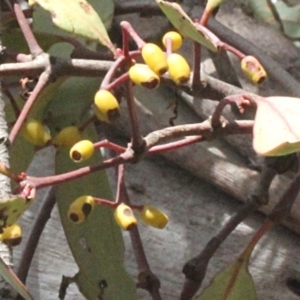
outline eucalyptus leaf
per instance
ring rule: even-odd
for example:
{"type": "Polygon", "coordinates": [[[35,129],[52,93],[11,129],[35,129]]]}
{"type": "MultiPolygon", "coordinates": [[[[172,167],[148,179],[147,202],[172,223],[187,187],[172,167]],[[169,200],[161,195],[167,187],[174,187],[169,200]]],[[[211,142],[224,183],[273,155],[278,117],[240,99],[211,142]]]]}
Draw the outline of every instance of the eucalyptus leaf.
{"type": "Polygon", "coordinates": [[[68,32],[85,38],[91,40],[96,41],[103,45],[107,47],[115,54],[116,49],[110,40],[105,27],[101,19],[97,13],[91,5],[87,1],[83,0],[76,0],[72,1],[64,0],[31,0],[30,5],[38,4],[46,10],[51,14],[53,24],[62,29],[68,32]]]}
{"type": "MultiPolygon", "coordinates": [[[[76,282],[80,290],[87,299],[99,299],[132,300],[137,299],[135,284],[124,268],[123,264],[124,246],[121,232],[119,227],[115,222],[112,209],[104,206],[96,206],[85,222],[79,224],[75,224],[70,221],[68,217],[68,210],[71,203],[77,198],[83,195],[90,195],[107,199],[112,199],[110,189],[105,172],[101,171],[87,176],[61,185],[56,189],[56,198],[64,230],[73,256],[79,267],[79,272],[76,276],[76,282]]],[[[59,150],[56,157],[56,172],[61,173],[77,169],[78,165],[71,161],[69,157],[68,151],[59,150]]],[[[88,163],[91,164],[102,161],[98,151],[88,163]]],[[[96,137],[91,135],[91,127],[89,130],[91,140],[96,137]]]]}
{"type": "Polygon", "coordinates": [[[248,270],[248,259],[238,259],[227,267],[214,277],[211,283],[197,299],[198,300],[242,300],[255,300],[257,299],[255,286],[251,275],[248,270]]]}
{"type": "Polygon", "coordinates": [[[201,44],[205,46],[211,50],[215,52],[218,50],[218,38],[210,32],[204,27],[199,24],[195,24],[185,12],[179,4],[174,2],[169,2],[160,0],[156,0],[157,4],[173,25],[179,32],[183,36],[192,39],[192,40],[201,44]]]}
{"type": "MultiPolygon", "coordinates": [[[[89,195],[107,199],[113,199],[105,172],[102,171],[58,186],[56,190],[56,198],[63,227],[73,256],[79,267],[79,272],[75,277],[80,290],[87,299],[96,299],[100,296],[104,299],[136,300],[136,289],[133,281],[124,268],[123,264],[124,246],[121,231],[114,219],[112,209],[98,205],[84,223],[75,224],[70,221],[67,213],[70,205],[75,199],[83,195],[89,195]]],[[[89,117],[89,110],[95,94],[99,87],[100,78],[80,78],[72,77],[61,85],[46,110],[45,118],[49,119],[47,124],[53,134],[57,128],[63,128],[74,124],[79,125],[89,117]]],[[[69,149],[58,149],[56,157],[56,173],[60,174],[74,170],[85,165],[85,163],[76,164],[69,158],[69,149]]],[[[83,133],[84,138],[94,142],[98,139],[91,124],[83,133]]],[[[96,152],[91,159],[87,160],[87,165],[101,162],[100,152],[96,152]]]]}
{"type": "Polygon", "coordinates": [[[256,17],[270,24],[278,29],[283,30],[284,34],[290,38],[297,39],[300,37],[300,4],[292,6],[287,5],[284,1],[279,0],[275,2],[270,4],[268,0],[250,0],[249,5],[253,12],[256,17]]]}
{"type": "Polygon", "coordinates": [[[22,282],[20,281],[11,268],[12,267],[7,266],[4,261],[0,258],[0,271],[1,277],[2,277],[26,300],[34,300],[34,299],[22,282]]]}
{"type": "Polygon", "coordinates": [[[261,97],[257,99],[257,110],[255,116],[253,134],[253,145],[254,149],[259,155],[272,156],[279,156],[289,154],[300,150],[300,128],[299,124],[300,104],[300,98],[286,97],[274,97],[265,98],[261,97]]]}
{"type": "Polygon", "coordinates": [[[281,27],[280,20],[278,20],[278,15],[276,15],[276,11],[272,10],[269,5],[267,0],[250,0],[249,2],[249,6],[253,12],[256,18],[257,18],[268,23],[280,31],[281,27]]]}

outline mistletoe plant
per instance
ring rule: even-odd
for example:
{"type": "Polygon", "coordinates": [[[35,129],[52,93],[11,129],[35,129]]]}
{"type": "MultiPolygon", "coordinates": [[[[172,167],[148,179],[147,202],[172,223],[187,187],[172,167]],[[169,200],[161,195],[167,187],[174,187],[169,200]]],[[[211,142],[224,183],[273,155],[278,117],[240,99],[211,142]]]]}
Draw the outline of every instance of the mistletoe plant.
{"type": "MultiPolygon", "coordinates": [[[[164,47],[145,41],[127,20],[120,23],[122,34],[122,48],[116,48],[106,31],[105,26],[92,6],[87,1],[56,1],[32,0],[24,11],[16,3],[2,13],[3,45],[1,49],[0,74],[2,78],[17,77],[21,80],[23,101],[13,90],[13,81],[2,81],[2,93],[8,97],[6,108],[9,131],[7,147],[11,157],[11,169],[4,161],[0,165],[0,172],[11,179],[15,188],[9,197],[0,200],[0,212],[1,241],[11,247],[21,242],[21,228],[15,223],[34,199],[37,190],[46,187],[56,187],[43,207],[43,211],[49,211],[56,199],[62,223],[71,251],[79,267],[79,272],[72,278],[64,277],[60,289],[60,299],[64,299],[69,284],[75,282],[86,299],[137,299],[136,285],[123,266],[124,247],[120,227],[130,232],[139,271],[137,286],[148,290],[153,299],[161,299],[159,280],[150,269],[142,246],[137,227],[140,219],[149,226],[163,230],[168,224],[169,217],[158,208],[145,203],[133,204],[129,199],[124,181],[124,170],[126,164],[137,163],[147,156],[230,135],[241,134],[253,134],[253,148],[259,154],[265,156],[284,156],[298,151],[300,147],[300,133],[296,131],[300,102],[299,98],[281,97],[264,97],[246,92],[238,94],[217,94],[218,105],[210,118],[201,123],[170,126],[142,136],[133,86],[139,85],[150,93],[161,84],[200,98],[205,95],[205,87],[201,81],[200,62],[202,45],[214,52],[229,51],[240,60],[241,68],[251,81],[258,84],[266,79],[267,73],[256,57],[218,38],[207,26],[212,13],[223,1],[208,0],[200,20],[192,20],[177,3],[158,0],[153,5],[164,13],[175,28],[163,34],[161,42],[164,47]],[[50,145],[56,148],[56,175],[44,177],[28,176],[25,171],[35,152],[50,145]],[[106,131],[125,113],[129,115],[132,138],[126,148],[107,139],[99,139],[95,130],[95,123],[106,131]],[[70,35],[33,32],[28,20],[32,18],[34,26],[43,10],[50,11],[54,25],[68,32],[103,45],[100,50],[70,35]],[[31,54],[26,54],[19,50],[22,38],[19,34],[17,45],[5,45],[5,33],[3,29],[13,25],[16,19],[31,54]],[[226,104],[237,107],[241,115],[249,105],[257,108],[254,120],[227,120],[221,115],[226,104]],[[104,170],[117,166],[118,172],[116,199],[112,197],[104,170]],[[194,41],[193,66],[189,65],[187,59],[178,52],[183,43],[183,37],[194,41]],[[66,42],[73,46],[72,53],[52,54],[50,49],[54,44],[66,42]],[[111,149],[114,154],[111,158],[102,161],[99,148],[111,149]],[[135,51],[129,46],[131,39],[135,45],[135,51]],[[40,34],[43,38],[39,45],[40,34]]],[[[299,190],[300,173],[298,173],[283,195],[271,214],[236,260],[214,278],[211,284],[197,299],[256,299],[255,287],[248,271],[248,263],[253,249],[261,237],[275,224],[279,223],[289,212],[299,190]]],[[[180,298],[185,300],[192,299],[200,287],[210,259],[221,244],[240,222],[268,200],[268,188],[277,172],[262,172],[258,189],[251,198],[227,223],[200,254],[186,263],[183,269],[186,278],[180,298]]],[[[34,299],[24,285],[28,269],[37,241],[27,243],[31,253],[23,256],[17,275],[0,259],[1,274],[18,292],[24,299],[34,299]]],[[[45,225],[40,222],[34,226],[41,228],[45,225]]]]}

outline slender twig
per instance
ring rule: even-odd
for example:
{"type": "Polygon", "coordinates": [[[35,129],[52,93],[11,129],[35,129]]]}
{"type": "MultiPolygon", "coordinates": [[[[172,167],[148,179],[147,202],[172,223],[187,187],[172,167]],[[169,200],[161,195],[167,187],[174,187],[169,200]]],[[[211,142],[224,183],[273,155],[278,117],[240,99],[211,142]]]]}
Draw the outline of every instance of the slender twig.
{"type": "Polygon", "coordinates": [[[9,138],[11,144],[14,142],[17,136],[20,132],[22,130],[20,130],[25,120],[32,108],[39,95],[49,82],[50,80],[50,76],[48,71],[44,71],[39,78],[38,82],[31,94],[27,100],[15,124],[10,133],[9,138]]]}
{"type": "MultiPolygon", "coordinates": [[[[171,138],[181,138],[189,135],[193,136],[197,135],[201,136],[205,136],[206,140],[211,140],[217,137],[233,134],[252,133],[253,121],[236,121],[232,123],[228,123],[225,127],[218,128],[212,131],[211,123],[207,120],[202,123],[198,124],[179,125],[152,132],[142,140],[144,141],[147,150],[161,142],[170,141],[171,138]]],[[[88,174],[122,164],[135,162],[139,156],[133,149],[131,143],[125,152],[114,158],[106,160],[103,162],[93,166],[82,167],[74,171],[68,172],[63,174],[44,177],[39,177],[27,176],[26,181],[37,189],[53,185],[59,184],[82,177],[88,174]]],[[[148,152],[142,152],[145,154],[148,152]]]]}
{"type": "Polygon", "coordinates": [[[129,73],[127,72],[121,75],[109,84],[106,87],[107,90],[112,90],[117,87],[121,85],[123,83],[129,80],[129,73]]]}
{"type": "Polygon", "coordinates": [[[184,265],[183,272],[186,277],[185,283],[181,293],[180,300],[190,300],[198,290],[206,273],[207,266],[210,260],[213,255],[223,242],[232,232],[238,225],[255,211],[260,205],[255,201],[250,202],[246,203],[234,214],[217,234],[212,238],[210,240],[200,254],[194,258],[190,260],[184,265]]]}
{"type": "Polygon", "coordinates": [[[122,46],[123,54],[125,57],[129,57],[129,36],[128,32],[124,27],[124,25],[123,27],[121,22],[122,38],[122,46]]]}
{"type": "Polygon", "coordinates": [[[14,97],[10,91],[9,90],[3,82],[2,85],[2,90],[5,95],[6,95],[9,100],[13,110],[15,117],[16,118],[18,117],[20,113],[20,109],[14,97]]]}
{"type": "Polygon", "coordinates": [[[211,15],[211,11],[210,11],[205,8],[203,12],[201,17],[200,22],[203,26],[206,26],[209,19],[211,15]]]}
{"type": "Polygon", "coordinates": [[[52,186],[49,190],[45,196],[40,207],[40,208],[35,217],[35,219],[30,230],[28,234],[28,238],[25,243],[24,249],[21,256],[18,267],[17,266],[16,273],[17,275],[22,282],[25,283],[30,266],[36,249],[41,235],[44,229],[47,222],[51,218],[51,213],[56,201],[55,196],[55,190],[52,186]]]}
{"type": "Polygon", "coordinates": [[[194,144],[205,140],[206,139],[202,136],[194,136],[196,137],[191,137],[183,139],[178,141],[155,146],[150,149],[149,149],[148,153],[150,154],[154,154],[161,153],[166,151],[175,150],[184,146],[186,146],[194,144]]]}
{"type": "Polygon", "coordinates": [[[129,35],[130,35],[137,45],[137,46],[140,50],[145,44],[145,41],[139,36],[130,23],[126,21],[122,21],[120,25],[121,26],[123,31],[127,31],[129,35]]]}
{"type": "Polygon", "coordinates": [[[253,121],[244,120],[242,121],[236,121],[232,123],[228,123],[223,127],[213,128],[209,119],[201,123],[193,124],[180,125],[169,127],[149,133],[144,139],[146,143],[148,149],[149,149],[160,143],[166,143],[178,138],[182,138],[188,136],[201,136],[207,140],[212,140],[217,137],[220,137],[233,134],[240,134],[238,133],[248,134],[252,133],[253,125],[253,121]]]}
{"type": "Polygon", "coordinates": [[[124,56],[120,56],[113,64],[109,69],[104,78],[101,84],[101,86],[100,88],[104,89],[108,89],[109,85],[116,73],[124,63],[126,59],[124,56]]]}
{"type": "Polygon", "coordinates": [[[26,18],[23,13],[21,7],[17,4],[14,5],[14,9],[17,19],[17,20],[25,38],[28,46],[32,55],[35,57],[40,54],[44,52],[43,51],[37,42],[27,21],[26,18]]]}
{"type": "Polygon", "coordinates": [[[201,61],[201,46],[200,44],[195,42],[194,44],[193,53],[193,71],[192,82],[191,86],[194,88],[198,88],[202,86],[201,83],[200,69],[201,61]]]}
{"type": "MultiPolygon", "coordinates": [[[[151,296],[153,300],[162,300],[159,290],[160,286],[159,280],[156,276],[151,270],[144,249],[137,225],[136,226],[132,226],[129,232],[131,240],[132,246],[136,261],[139,273],[137,287],[142,288],[147,290],[151,296]]],[[[118,169],[118,182],[117,201],[121,201],[130,206],[131,206],[130,199],[128,195],[124,180],[124,165],[120,165],[118,169]]],[[[141,208],[138,205],[137,208],[141,208]]]]}
{"type": "Polygon", "coordinates": [[[239,110],[241,114],[244,113],[245,107],[246,106],[250,106],[254,102],[247,99],[250,98],[245,99],[243,94],[237,94],[239,95],[235,95],[229,96],[221,100],[216,107],[214,112],[211,118],[211,123],[213,128],[217,127],[222,126],[221,121],[221,115],[226,105],[231,104],[231,105],[235,104],[239,110]]]}
{"type": "MultiPolygon", "coordinates": [[[[183,271],[187,278],[184,285],[180,300],[187,300],[191,299],[200,287],[206,271],[209,261],[215,252],[230,233],[234,230],[236,226],[263,204],[267,203],[263,200],[269,189],[272,181],[277,173],[277,171],[270,165],[266,165],[265,170],[261,175],[259,181],[259,185],[255,192],[255,197],[252,196],[250,201],[243,206],[225,225],[216,236],[211,239],[200,254],[186,263],[183,269],[183,271]]],[[[281,196],[268,218],[254,236],[239,257],[243,258],[250,255],[254,247],[263,235],[276,224],[280,223],[290,212],[299,192],[300,188],[300,173],[299,171],[290,184],[281,196]]]]}
{"type": "Polygon", "coordinates": [[[107,140],[102,140],[104,141],[101,141],[94,143],[94,148],[97,149],[102,147],[106,147],[105,148],[113,150],[117,152],[122,153],[126,151],[127,150],[123,147],[111,142],[107,140]]]}
{"type": "Polygon", "coordinates": [[[128,80],[126,87],[126,99],[130,121],[132,137],[132,148],[136,153],[138,157],[140,155],[138,154],[143,154],[145,146],[145,142],[141,135],[140,128],[138,120],[136,108],[134,100],[134,96],[132,82],[128,80]]]}
{"type": "Polygon", "coordinates": [[[125,188],[124,175],[124,165],[122,164],[121,163],[118,167],[118,173],[117,186],[116,199],[116,203],[126,202],[124,203],[129,204],[130,204],[129,201],[125,201],[129,199],[124,199],[124,195],[126,187],[125,188]]]}

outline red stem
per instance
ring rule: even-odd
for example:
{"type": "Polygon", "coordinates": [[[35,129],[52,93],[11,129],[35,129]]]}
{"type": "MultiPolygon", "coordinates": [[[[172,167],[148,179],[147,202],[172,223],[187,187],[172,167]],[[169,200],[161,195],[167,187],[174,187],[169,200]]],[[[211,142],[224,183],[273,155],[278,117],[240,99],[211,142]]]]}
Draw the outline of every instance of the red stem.
{"type": "Polygon", "coordinates": [[[145,44],[145,41],[140,38],[140,37],[129,22],[125,21],[122,21],[120,25],[122,29],[122,30],[126,30],[128,33],[130,35],[137,45],[140,50],[145,44]]]}
{"type": "Polygon", "coordinates": [[[96,149],[100,149],[98,148],[104,147],[115,151],[121,153],[123,153],[127,150],[123,147],[118,145],[107,140],[102,140],[104,141],[101,141],[94,143],[94,148],[96,149]]]}
{"type": "Polygon", "coordinates": [[[14,5],[14,9],[16,16],[17,20],[22,31],[25,39],[27,43],[31,53],[34,57],[42,53],[43,53],[43,51],[37,42],[27,21],[20,6],[17,4],[14,5]]]}
{"type": "Polygon", "coordinates": [[[20,132],[20,130],[25,120],[39,95],[43,89],[47,84],[49,82],[50,76],[45,70],[40,76],[37,84],[29,97],[26,102],[15,124],[10,133],[9,138],[11,144],[14,142],[17,136],[20,132]]]}
{"type": "Polygon", "coordinates": [[[123,56],[121,56],[117,58],[117,59],[110,68],[106,74],[101,84],[100,89],[104,89],[108,90],[108,87],[112,79],[115,75],[116,73],[124,63],[127,59],[123,56]]]}
{"type": "Polygon", "coordinates": [[[202,15],[200,20],[200,24],[204,26],[207,26],[208,21],[211,15],[212,11],[210,11],[205,8],[202,15]]]}

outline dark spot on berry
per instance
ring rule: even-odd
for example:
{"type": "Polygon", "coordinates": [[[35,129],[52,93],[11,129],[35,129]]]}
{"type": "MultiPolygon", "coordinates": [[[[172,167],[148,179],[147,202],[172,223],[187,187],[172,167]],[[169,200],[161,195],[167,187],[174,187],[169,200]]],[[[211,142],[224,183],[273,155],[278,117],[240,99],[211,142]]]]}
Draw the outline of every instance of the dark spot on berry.
{"type": "Polygon", "coordinates": [[[79,216],[75,213],[71,213],[69,216],[69,218],[72,222],[77,223],[79,220],[79,216]]]}
{"type": "Polygon", "coordinates": [[[90,214],[92,210],[92,205],[88,203],[84,203],[84,205],[82,207],[82,211],[86,218],[87,216],[88,218],[89,213],[90,214]]]}
{"type": "Polygon", "coordinates": [[[72,156],[73,160],[78,161],[80,161],[82,157],[81,153],[75,150],[75,151],[72,152],[72,156]]]}
{"type": "Polygon", "coordinates": [[[118,108],[114,108],[116,109],[109,110],[107,113],[109,121],[113,121],[120,117],[120,112],[118,108]]]}
{"type": "Polygon", "coordinates": [[[20,244],[22,240],[22,236],[18,236],[20,237],[16,237],[5,241],[2,241],[9,246],[12,247],[16,246],[20,244]]]}
{"type": "Polygon", "coordinates": [[[295,294],[299,296],[300,296],[300,281],[298,279],[294,278],[289,278],[286,280],[286,284],[289,289],[295,294]]]}
{"type": "Polygon", "coordinates": [[[105,279],[101,280],[98,284],[98,285],[101,290],[108,287],[107,281],[105,279]]]}

